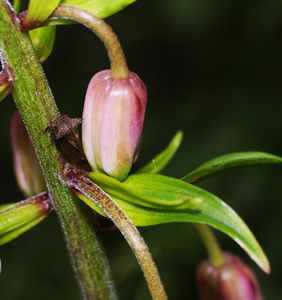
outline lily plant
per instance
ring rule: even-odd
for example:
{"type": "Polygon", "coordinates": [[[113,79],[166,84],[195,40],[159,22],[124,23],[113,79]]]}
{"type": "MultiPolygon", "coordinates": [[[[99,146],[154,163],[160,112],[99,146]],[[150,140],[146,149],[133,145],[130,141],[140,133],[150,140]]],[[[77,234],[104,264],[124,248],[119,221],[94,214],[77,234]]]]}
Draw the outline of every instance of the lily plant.
{"type": "Polygon", "coordinates": [[[210,192],[197,186],[198,182],[221,171],[238,167],[267,164],[282,164],[282,157],[264,152],[235,152],[211,159],[180,178],[168,177],[160,173],[174,156],[181,144],[183,133],[178,131],[166,148],[140,169],[132,171],[132,166],[138,157],[147,102],[146,78],[142,79],[129,69],[121,44],[113,30],[103,19],[130,5],[135,0],[48,0],[30,0],[26,11],[22,10],[22,1],[0,0],[0,54],[2,69],[0,76],[0,100],[12,93],[16,111],[11,119],[11,138],[14,160],[14,170],[18,185],[26,199],[19,202],[0,204],[0,245],[6,244],[40,223],[51,213],[57,215],[63,232],[72,267],[83,299],[118,299],[108,260],[97,234],[97,229],[90,221],[82,206],[87,206],[97,214],[110,219],[126,240],[136,257],[148,286],[152,299],[174,299],[174,295],[167,295],[156,265],[146,243],[136,227],[176,222],[185,222],[194,224],[208,253],[208,260],[200,264],[197,271],[197,279],[200,300],[215,299],[258,300],[263,298],[258,282],[253,272],[237,257],[222,250],[213,230],[219,230],[235,241],[258,266],[263,272],[270,273],[270,264],[262,248],[249,228],[239,215],[224,201],[210,192]],[[41,65],[52,52],[57,26],[69,26],[75,23],[81,24],[95,33],[105,46],[110,62],[109,68],[95,73],[86,92],[82,118],[72,118],[60,113],[41,65]]]}

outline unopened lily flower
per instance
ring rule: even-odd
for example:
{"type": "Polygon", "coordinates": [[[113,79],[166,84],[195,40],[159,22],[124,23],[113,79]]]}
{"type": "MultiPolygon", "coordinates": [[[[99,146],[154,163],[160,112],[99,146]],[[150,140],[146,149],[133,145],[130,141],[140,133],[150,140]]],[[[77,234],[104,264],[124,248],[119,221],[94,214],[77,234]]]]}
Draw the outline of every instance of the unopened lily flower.
{"type": "Polygon", "coordinates": [[[12,131],[10,131],[14,163],[14,171],[18,185],[21,190],[25,196],[29,197],[38,194],[42,192],[46,189],[44,178],[36,156],[34,149],[24,125],[18,112],[15,112],[12,117],[10,126],[12,131]]]}
{"type": "Polygon", "coordinates": [[[84,151],[88,161],[93,170],[105,173],[119,180],[123,180],[127,177],[132,165],[137,158],[142,132],[147,100],[147,91],[145,86],[141,79],[134,73],[130,72],[128,78],[112,78],[111,74],[111,70],[105,70],[96,74],[89,83],[84,104],[82,130],[82,139],[84,151]]]}
{"type": "Polygon", "coordinates": [[[217,267],[213,266],[209,260],[204,261],[198,266],[197,273],[197,281],[200,298],[202,300],[264,300],[260,290],[258,282],[255,275],[250,268],[245,265],[237,256],[231,254],[225,253],[225,260],[223,264],[217,267]]]}

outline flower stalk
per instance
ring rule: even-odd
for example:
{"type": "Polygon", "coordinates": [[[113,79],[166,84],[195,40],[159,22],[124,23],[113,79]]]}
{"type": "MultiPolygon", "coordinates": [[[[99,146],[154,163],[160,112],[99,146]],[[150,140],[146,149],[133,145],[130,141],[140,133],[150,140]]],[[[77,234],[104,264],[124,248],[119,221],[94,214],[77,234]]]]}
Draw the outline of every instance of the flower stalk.
{"type": "Polygon", "coordinates": [[[101,19],[92,14],[78,7],[63,4],[58,6],[56,10],[53,12],[50,23],[52,23],[52,20],[65,19],[74,21],[84,25],[94,32],[100,39],[104,44],[107,50],[108,54],[111,64],[112,78],[128,78],[129,72],[126,61],[125,56],[120,43],[116,35],[108,24],[107,24],[101,19]]]}
{"type": "Polygon", "coordinates": [[[195,226],[204,244],[209,257],[209,259],[211,263],[214,267],[218,267],[222,265],[225,261],[224,254],[212,230],[209,226],[202,224],[195,224],[195,226]]]}
{"type": "Polygon", "coordinates": [[[82,194],[95,203],[113,222],[116,225],[127,241],[135,255],[139,263],[144,275],[151,293],[152,299],[157,300],[165,300],[167,297],[156,266],[153,260],[149,250],[144,240],[135,226],[125,213],[102,189],[87,177],[85,172],[66,166],[63,170],[61,175],[66,184],[75,191],[82,194]]]}

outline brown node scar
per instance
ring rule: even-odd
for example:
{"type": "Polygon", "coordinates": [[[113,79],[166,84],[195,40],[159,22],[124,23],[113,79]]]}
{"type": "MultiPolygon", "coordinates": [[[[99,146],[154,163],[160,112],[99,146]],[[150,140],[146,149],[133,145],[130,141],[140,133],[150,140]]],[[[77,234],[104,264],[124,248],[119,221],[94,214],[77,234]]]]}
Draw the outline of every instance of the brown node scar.
{"type": "Polygon", "coordinates": [[[61,115],[55,119],[47,129],[51,132],[51,136],[57,148],[66,160],[71,164],[81,169],[89,170],[89,166],[82,147],[80,134],[79,127],[82,123],[82,119],[78,118],[71,118],[66,115],[61,115]]]}

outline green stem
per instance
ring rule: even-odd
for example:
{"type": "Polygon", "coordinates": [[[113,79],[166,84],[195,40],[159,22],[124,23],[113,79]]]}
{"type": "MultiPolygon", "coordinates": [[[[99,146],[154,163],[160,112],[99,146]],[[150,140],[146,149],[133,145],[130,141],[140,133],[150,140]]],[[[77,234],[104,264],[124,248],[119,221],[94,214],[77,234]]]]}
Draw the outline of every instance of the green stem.
{"type": "Polygon", "coordinates": [[[213,232],[209,226],[202,224],[196,224],[195,226],[197,229],[199,234],[202,239],[207,251],[210,261],[213,265],[213,266],[218,267],[224,263],[224,256],[219,244],[213,232]]]}
{"type": "Polygon", "coordinates": [[[27,34],[21,32],[19,22],[7,1],[0,0],[0,50],[9,65],[13,70],[15,77],[12,93],[16,104],[30,136],[40,162],[50,195],[61,224],[75,274],[85,300],[86,299],[116,299],[115,289],[112,283],[110,271],[107,259],[103,249],[99,242],[86,213],[68,189],[58,178],[58,174],[61,168],[58,158],[59,154],[50,137],[49,132],[45,129],[60,115],[57,108],[47,81],[27,34]]]}
{"type": "Polygon", "coordinates": [[[132,222],[118,204],[111,199],[99,186],[86,177],[85,173],[75,169],[66,167],[62,175],[66,183],[77,192],[82,194],[87,197],[90,201],[99,206],[99,207],[114,223],[123,235],[130,246],[138,261],[148,285],[153,300],[168,300],[156,266],[151,255],[147,245],[137,229],[132,222]]]}
{"type": "Polygon", "coordinates": [[[98,18],[93,14],[78,7],[73,6],[69,5],[59,5],[52,15],[55,20],[61,19],[65,19],[75,21],[82,24],[92,30],[100,39],[104,44],[107,50],[108,54],[111,64],[112,78],[128,78],[129,72],[123,50],[119,41],[116,35],[108,24],[105,23],[102,19],[98,18]]]}

